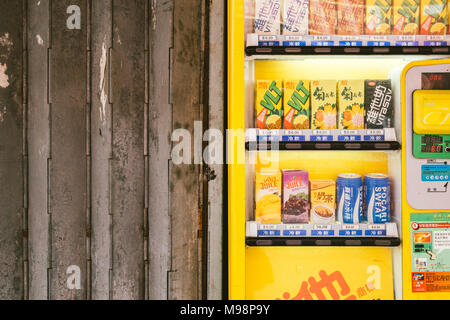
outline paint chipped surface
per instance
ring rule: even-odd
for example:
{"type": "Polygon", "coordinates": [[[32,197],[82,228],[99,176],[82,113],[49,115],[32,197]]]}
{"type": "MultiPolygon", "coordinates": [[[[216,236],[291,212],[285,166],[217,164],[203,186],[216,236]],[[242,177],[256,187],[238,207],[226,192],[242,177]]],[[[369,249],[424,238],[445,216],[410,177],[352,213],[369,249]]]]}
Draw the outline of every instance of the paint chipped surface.
{"type": "Polygon", "coordinates": [[[37,36],[36,34],[36,39],[38,44],[42,46],[43,46],[44,42],[41,36],[38,34],[37,36]]]}
{"type": "Polygon", "coordinates": [[[10,37],[9,33],[5,33],[4,35],[0,36],[0,62],[5,62],[8,58],[13,46],[13,43],[10,37]]]}
{"type": "Polygon", "coordinates": [[[3,88],[7,88],[9,85],[9,78],[7,74],[6,75],[7,65],[5,64],[1,64],[0,62],[0,87],[3,88]]]}
{"type": "Polygon", "coordinates": [[[106,105],[108,98],[105,87],[106,87],[106,83],[105,76],[107,65],[107,48],[105,43],[106,39],[106,36],[102,47],[102,54],[100,60],[100,85],[99,83],[100,95],[101,106],[100,109],[100,118],[101,122],[105,122],[106,120],[106,105]]]}
{"type": "Polygon", "coordinates": [[[7,111],[6,106],[4,106],[2,110],[0,107],[0,122],[2,122],[6,119],[5,118],[7,111]]]}

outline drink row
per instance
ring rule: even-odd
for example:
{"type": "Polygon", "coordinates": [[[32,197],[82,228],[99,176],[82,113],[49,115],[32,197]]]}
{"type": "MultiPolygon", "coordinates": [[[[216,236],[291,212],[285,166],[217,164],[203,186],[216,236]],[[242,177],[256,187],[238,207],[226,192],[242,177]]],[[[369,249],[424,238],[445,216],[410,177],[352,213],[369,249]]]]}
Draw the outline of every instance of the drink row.
{"type": "Polygon", "coordinates": [[[390,222],[391,212],[391,185],[387,175],[376,173],[364,175],[364,183],[362,176],[354,173],[339,174],[337,181],[331,180],[309,180],[309,173],[304,170],[283,170],[279,172],[257,172],[255,190],[255,220],[264,224],[277,224],[282,222],[289,224],[305,224],[309,223],[322,225],[333,224],[337,221],[343,224],[359,224],[366,221],[371,224],[382,224],[390,222]]]}
{"type": "Polygon", "coordinates": [[[394,110],[392,85],[390,80],[283,80],[256,80],[256,128],[261,129],[361,129],[379,129],[392,128],[394,124],[394,110]]]}
{"type": "Polygon", "coordinates": [[[339,35],[419,35],[444,35],[449,33],[449,3],[445,0],[246,0],[246,6],[247,14],[255,17],[253,28],[255,33],[265,35],[339,35]]]}

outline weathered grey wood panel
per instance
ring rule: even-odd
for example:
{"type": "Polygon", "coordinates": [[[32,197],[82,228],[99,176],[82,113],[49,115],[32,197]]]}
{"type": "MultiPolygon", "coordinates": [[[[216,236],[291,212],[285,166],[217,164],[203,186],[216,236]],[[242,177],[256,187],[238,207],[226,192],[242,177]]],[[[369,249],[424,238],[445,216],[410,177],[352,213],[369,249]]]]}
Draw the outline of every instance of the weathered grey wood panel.
{"type": "Polygon", "coordinates": [[[28,216],[29,226],[29,259],[30,263],[29,270],[29,298],[41,300],[48,298],[48,285],[47,273],[49,266],[49,215],[47,202],[48,198],[48,160],[50,156],[49,134],[50,130],[48,92],[48,50],[50,46],[49,28],[50,24],[49,9],[49,0],[28,0],[28,7],[28,112],[28,138],[29,168],[28,172],[29,204],[28,216]]]}
{"type": "Polygon", "coordinates": [[[94,0],[92,4],[92,45],[91,66],[92,81],[91,140],[92,166],[92,267],[92,300],[105,300],[110,298],[110,275],[112,268],[112,237],[111,230],[112,218],[110,210],[110,170],[109,163],[112,158],[112,111],[110,101],[110,49],[112,45],[112,0],[94,0]]]}
{"type": "Polygon", "coordinates": [[[88,206],[87,179],[88,170],[87,157],[87,91],[87,0],[59,0],[51,2],[51,38],[50,63],[50,141],[51,151],[49,179],[50,183],[50,221],[51,246],[50,299],[87,299],[87,255],[86,244],[87,224],[86,211],[88,206]],[[67,12],[67,8],[72,5],[77,5],[81,10],[81,29],[67,29],[67,20],[70,16],[67,12]]]}
{"type": "Polygon", "coordinates": [[[26,222],[26,212],[24,204],[24,174],[23,170],[24,152],[24,131],[23,81],[23,5],[22,1],[12,0],[2,0],[0,4],[0,11],[2,15],[0,22],[0,218],[0,299],[24,299],[24,222],[26,222]]]}
{"type": "Polygon", "coordinates": [[[224,68],[225,56],[224,48],[225,34],[225,20],[224,13],[226,9],[225,1],[219,0],[210,1],[209,13],[209,39],[207,39],[209,51],[205,53],[209,55],[209,77],[207,86],[209,105],[208,122],[208,127],[215,132],[211,132],[210,141],[217,142],[218,149],[212,148],[209,166],[211,170],[211,180],[208,184],[208,227],[207,225],[208,239],[207,272],[207,298],[210,300],[216,300],[223,299],[223,247],[224,241],[223,232],[224,214],[223,205],[224,171],[224,153],[220,146],[224,141],[217,141],[218,137],[225,137],[225,109],[224,96],[225,92],[224,77],[225,72],[224,68]]]}
{"type": "MultiPolygon", "coordinates": [[[[194,152],[191,151],[191,164],[176,165],[172,162],[170,166],[169,182],[170,186],[171,242],[172,253],[171,258],[171,271],[169,275],[168,299],[201,299],[201,283],[199,276],[201,249],[199,245],[199,231],[201,227],[201,217],[200,189],[202,184],[201,165],[194,165],[194,152]]],[[[173,110],[172,117],[173,129],[187,129],[194,138],[194,121],[202,121],[200,101],[202,94],[201,74],[202,66],[201,38],[202,34],[202,1],[174,1],[174,27],[172,56],[171,99],[173,110]]]]}
{"type": "Polygon", "coordinates": [[[149,298],[159,300],[168,299],[167,279],[170,268],[170,254],[171,250],[169,200],[169,165],[171,149],[172,119],[172,107],[170,99],[170,74],[171,52],[173,36],[173,27],[172,23],[173,13],[173,1],[161,0],[152,0],[150,28],[150,82],[149,131],[149,182],[151,189],[149,193],[149,280],[150,284],[149,298]]]}
{"type": "Polygon", "coordinates": [[[112,113],[112,149],[111,172],[111,202],[113,223],[112,230],[113,241],[112,299],[143,299],[145,292],[144,252],[145,182],[145,151],[144,147],[146,126],[145,122],[146,84],[145,42],[146,28],[146,0],[114,0],[113,5],[113,44],[111,52],[111,91],[112,113]]]}

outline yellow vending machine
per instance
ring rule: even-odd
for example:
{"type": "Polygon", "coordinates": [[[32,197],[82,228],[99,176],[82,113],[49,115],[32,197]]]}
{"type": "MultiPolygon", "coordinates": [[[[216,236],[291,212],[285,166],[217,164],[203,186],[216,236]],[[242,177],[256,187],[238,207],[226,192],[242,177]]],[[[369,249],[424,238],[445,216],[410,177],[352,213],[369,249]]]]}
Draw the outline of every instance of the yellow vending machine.
{"type": "Polygon", "coordinates": [[[228,118],[227,145],[228,177],[228,291],[230,300],[339,300],[450,299],[450,189],[448,185],[450,173],[450,59],[447,8],[442,1],[383,1],[360,0],[338,1],[306,0],[230,0],[228,4],[228,118]]]}

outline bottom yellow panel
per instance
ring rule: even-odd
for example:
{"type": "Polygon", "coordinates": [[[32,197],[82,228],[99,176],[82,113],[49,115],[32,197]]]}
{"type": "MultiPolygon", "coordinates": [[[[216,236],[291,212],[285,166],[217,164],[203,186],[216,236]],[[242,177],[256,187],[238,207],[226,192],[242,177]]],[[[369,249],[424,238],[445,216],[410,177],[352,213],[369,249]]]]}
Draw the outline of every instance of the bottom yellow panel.
{"type": "Polygon", "coordinates": [[[384,300],[394,300],[392,260],[392,253],[391,248],[353,247],[250,247],[246,249],[246,299],[251,300],[344,300],[348,299],[365,300],[379,299],[384,300]]]}

